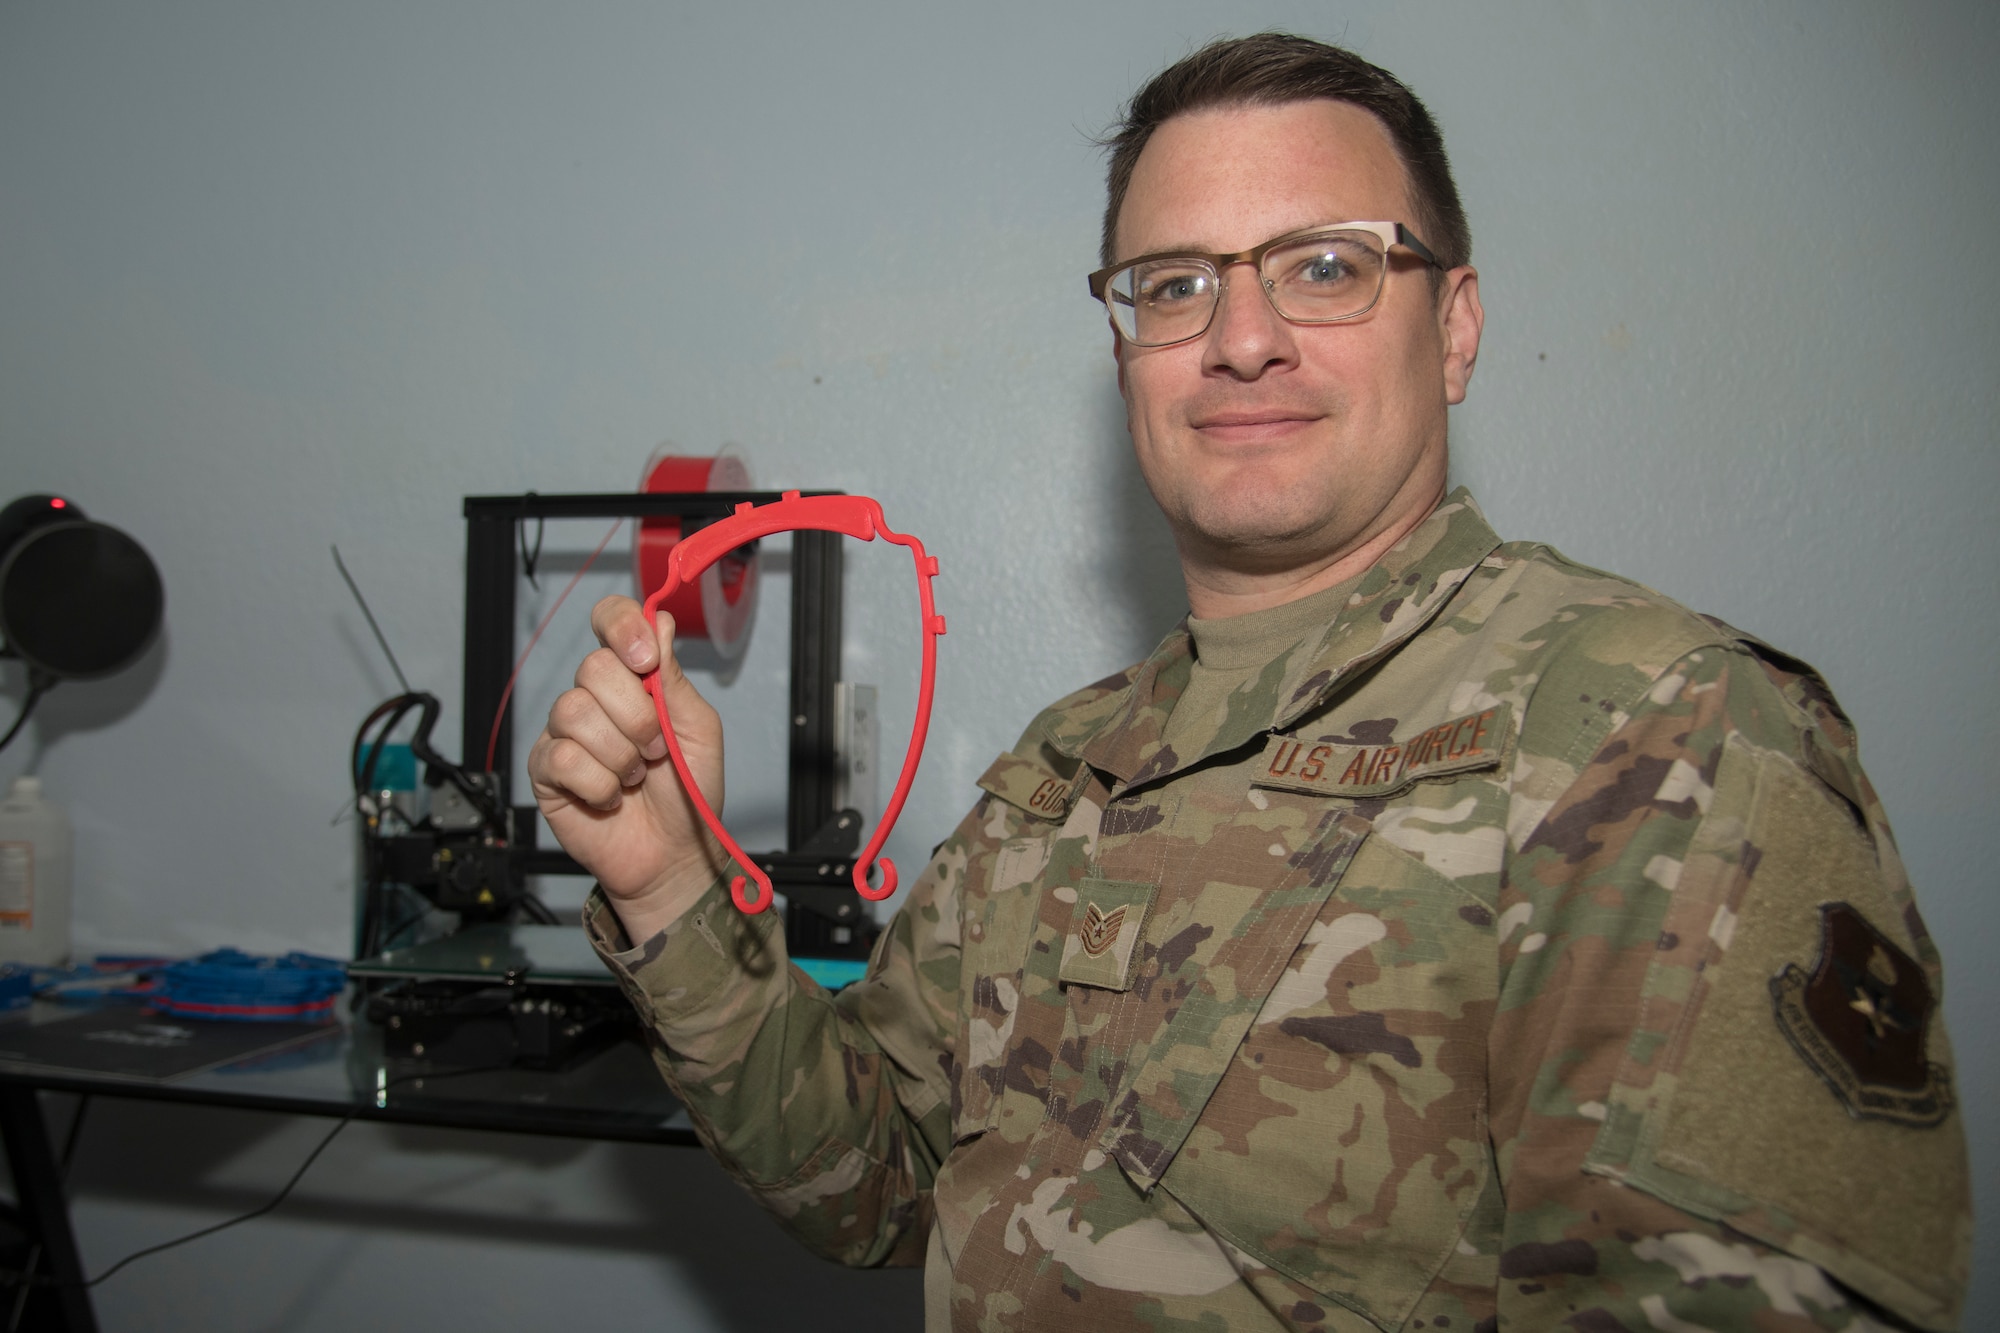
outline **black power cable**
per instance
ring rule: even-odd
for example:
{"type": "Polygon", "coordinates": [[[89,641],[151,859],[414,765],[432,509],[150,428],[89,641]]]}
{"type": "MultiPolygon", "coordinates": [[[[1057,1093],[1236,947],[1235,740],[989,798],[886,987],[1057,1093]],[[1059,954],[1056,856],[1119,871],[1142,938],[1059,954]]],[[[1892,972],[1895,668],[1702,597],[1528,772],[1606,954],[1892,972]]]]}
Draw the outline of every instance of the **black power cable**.
{"type": "MultiPolygon", "coordinates": [[[[336,1137],[369,1106],[365,1101],[351,1104],[322,1139],[318,1142],[283,1186],[270,1200],[248,1212],[170,1240],[128,1254],[94,1277],[72,1284],[34,1273],[37,1261],[32,1259],[27,1270],[0,1270],[0,1286],[55,1286],[72,1285],[89,1291],[131,1264],[155,1254],[178,1247],[266,1215],[279,1207],[336,1137]]],[[[386,1081],[375,1090],[376,1097],[405,1083],[451,1079],[504,1070],[508,1065],[489,1065],[456,1070],[415,1072],[386,1081]]],[[[75,1148],[75,1124],[64,1157],[75,1148]]]]}
{"type": "Polygon", "coordinates": [[[43,696],[57,683],[56,678],[32,669],[29,674],[29,691],[14,722],[4,736],[0,736],[0,749],[4,749],[21,731],[43,696]]]}

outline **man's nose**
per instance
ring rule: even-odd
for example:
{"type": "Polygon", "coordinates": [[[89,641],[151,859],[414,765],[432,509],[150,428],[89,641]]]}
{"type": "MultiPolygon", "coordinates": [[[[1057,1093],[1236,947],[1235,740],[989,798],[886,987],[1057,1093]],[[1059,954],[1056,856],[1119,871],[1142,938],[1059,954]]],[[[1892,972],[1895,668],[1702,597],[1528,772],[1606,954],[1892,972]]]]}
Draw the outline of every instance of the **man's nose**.
{"type": "Polygon", "coordinates": [[[1205,363],[1209,369],[1251,380],[1272,369],[1296,362],[1297,350],[1291,325],[1280,315],[1268,298],[1261,273],[1246,260],[1226,268],[1220,276],[1217,308],[1207,334],[1205,363]]]}

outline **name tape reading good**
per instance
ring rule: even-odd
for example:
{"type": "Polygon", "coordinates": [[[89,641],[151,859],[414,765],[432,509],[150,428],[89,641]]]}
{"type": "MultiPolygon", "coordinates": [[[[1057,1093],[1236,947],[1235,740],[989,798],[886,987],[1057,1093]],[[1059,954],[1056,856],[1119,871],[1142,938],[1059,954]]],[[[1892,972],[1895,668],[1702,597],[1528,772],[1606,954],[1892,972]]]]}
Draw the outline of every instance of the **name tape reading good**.
{"type": "Polygon", "coordinates": [[[1255,786],[1350,797],[1384,796],[1398,791],[1420,780],[1499,766],[1512,738],[1511,706],[1498,704],[1427,728],[1407,740],[1370,746],[1272,736],[1265,747],[1262,767],[1252,781],[1255,786]]]}
{"type": "Polygon", "coordinates": [[[1002,754],[978,781],[979,786],[1020,809],[1045,820],[1058,821],[1065,817],[1081,783],[1077,778],[1065,779],[1034,762],[1012,754],[1002,754]]]}

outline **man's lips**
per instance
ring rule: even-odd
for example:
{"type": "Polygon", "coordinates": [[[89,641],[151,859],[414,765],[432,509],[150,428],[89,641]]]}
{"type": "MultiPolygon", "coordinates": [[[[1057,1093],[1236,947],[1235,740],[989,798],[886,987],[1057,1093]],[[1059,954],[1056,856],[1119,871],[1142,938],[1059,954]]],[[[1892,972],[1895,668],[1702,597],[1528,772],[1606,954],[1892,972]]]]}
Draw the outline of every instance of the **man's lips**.
{"type": "Polygon", "coordinates": [[[1250,409],[1206,413],[1194,417],[1190,423],[1194,429],[1212,438],[1234,441],[1254,441],[1281,438],[1318,421],[1319,414],[1290,409],[1250,409]]]}

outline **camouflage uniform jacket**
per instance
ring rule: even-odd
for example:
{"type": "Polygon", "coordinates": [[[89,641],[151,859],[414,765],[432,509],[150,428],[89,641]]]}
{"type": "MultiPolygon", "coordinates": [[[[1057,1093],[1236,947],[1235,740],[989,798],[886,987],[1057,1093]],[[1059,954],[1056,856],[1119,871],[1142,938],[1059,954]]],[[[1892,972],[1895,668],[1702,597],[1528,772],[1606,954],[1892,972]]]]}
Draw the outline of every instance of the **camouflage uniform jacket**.
{"type": "Polygon", "coordinates": [[[1372,569],[1328,628],[1230,696],[1198,753],[1174,754],[1159,739],[1191,660],[1184,630],[1135,668],[1057,703],[980,780],[986,795],[939,851],[880,941],[866,979],[830,997],[788,965],[773,921],[735,913],[719,889],[668,931],[632,947],[601,896],[586,915],[599,948],[653,1030],[658,1061],[714,1153],[786,1227],[814,1249],[850,1264],[926,1262],[931,1330],[1314,1329],[1785,1329],[1882,1327],[1847,1290],[1924,1329],[1953,1327],[1970,1256],[1964,1133],[1950,1099],[1937,963],[1846,721],[1810,668],[1637,587],[1530,544],[1502,544],[1461,491],[1372,569]]]}

